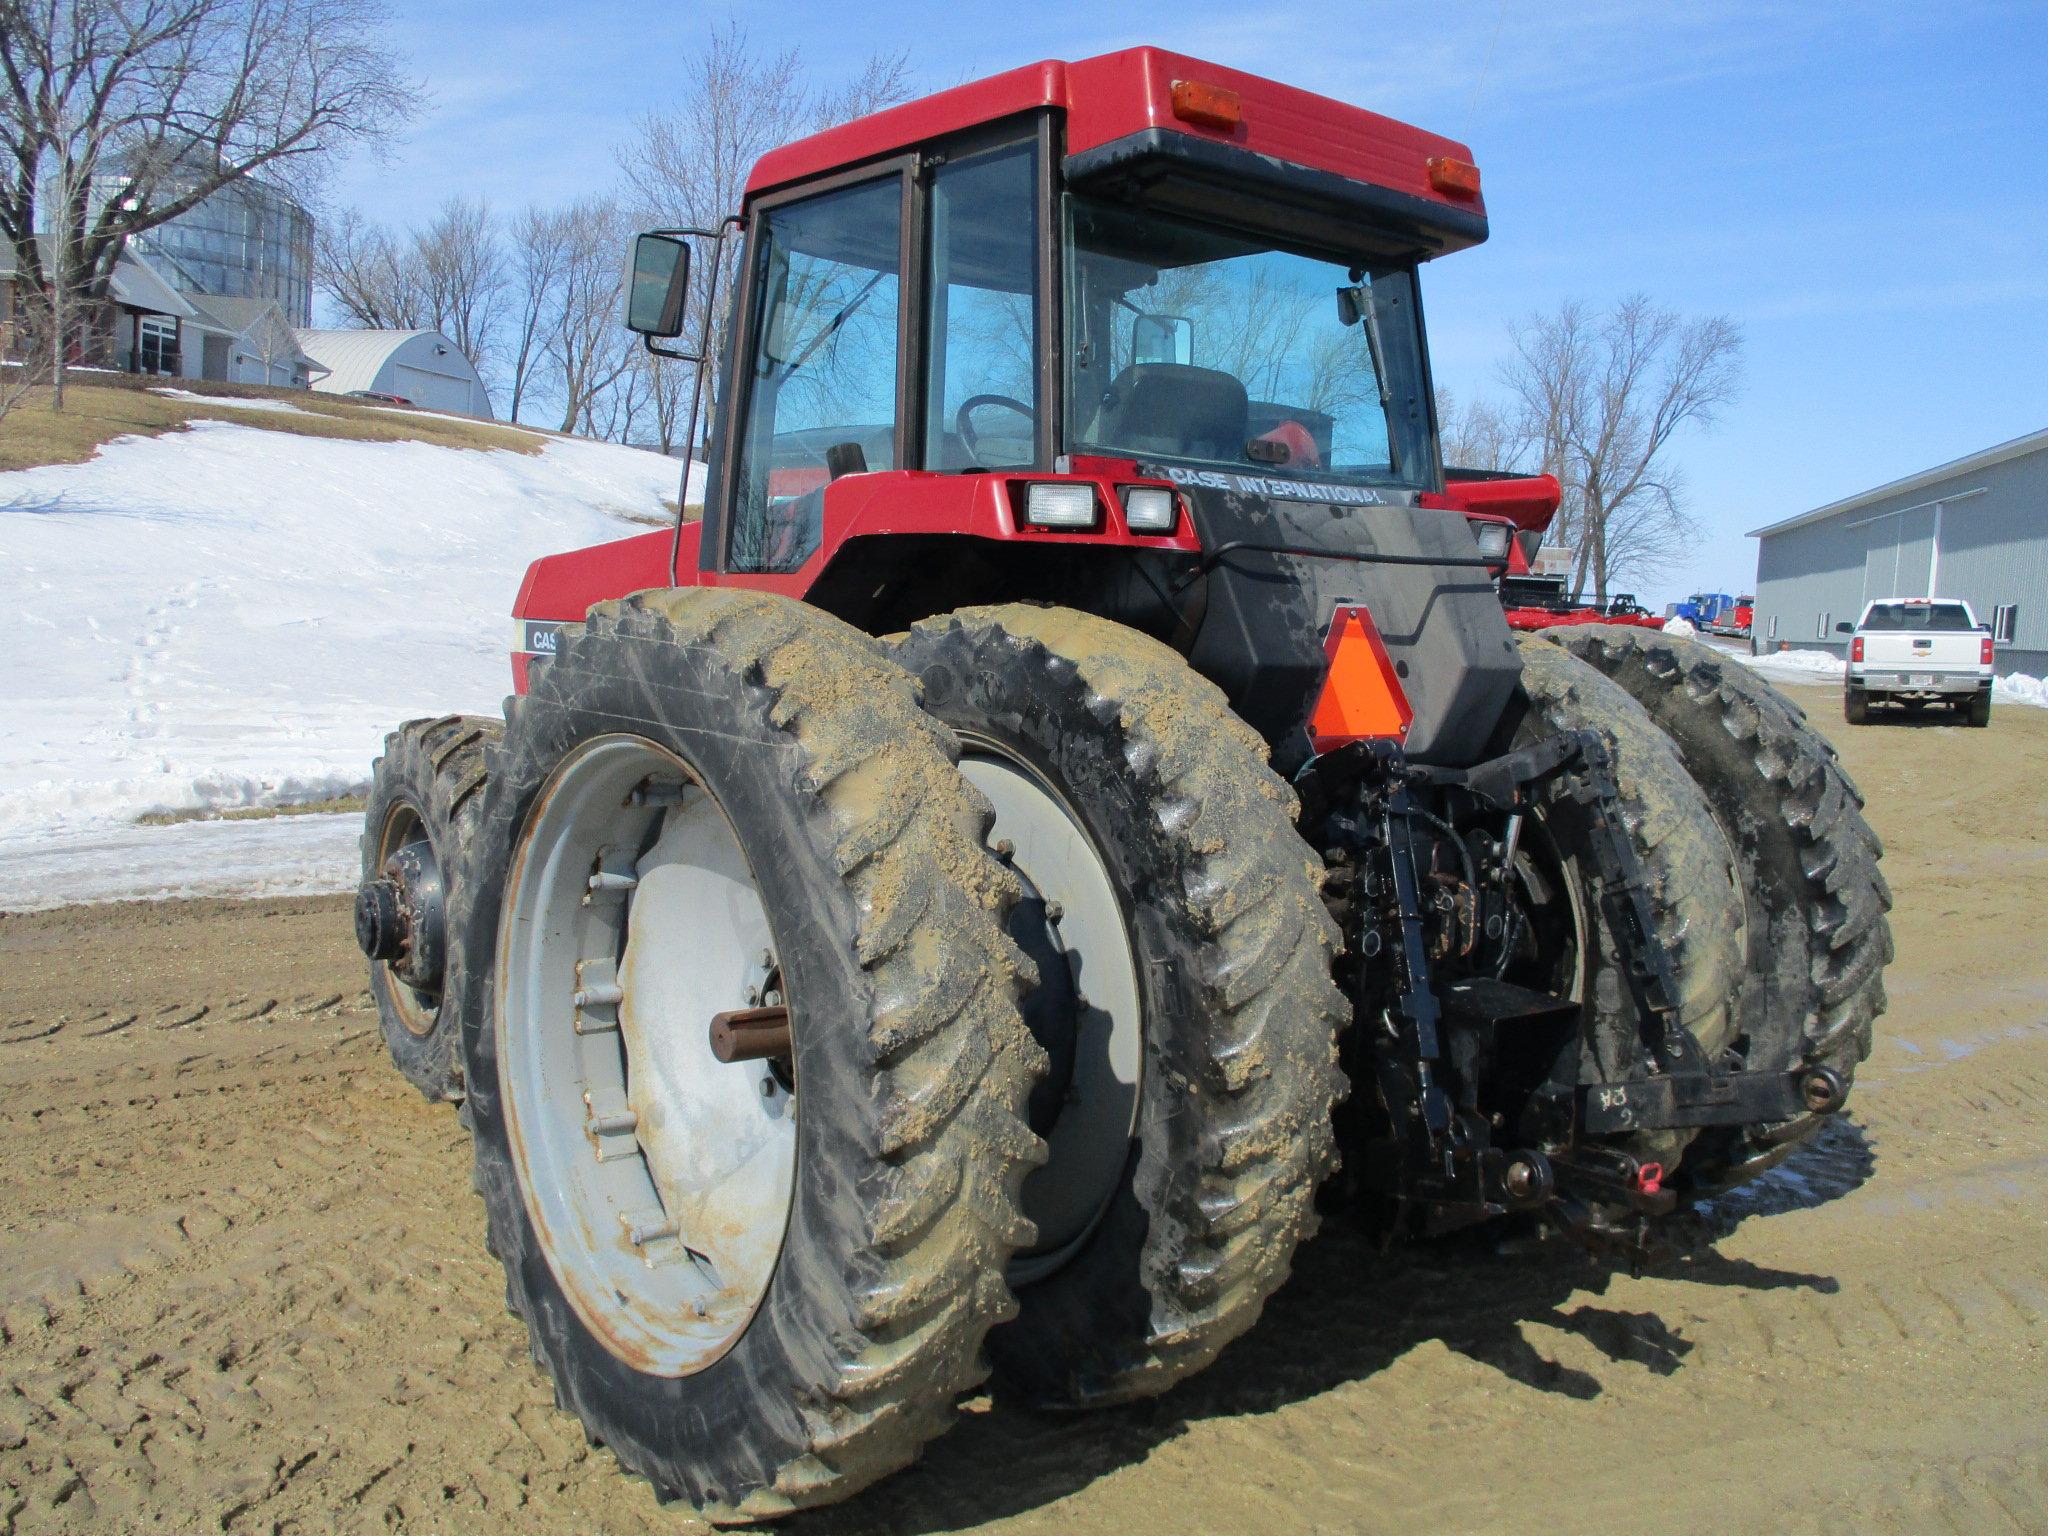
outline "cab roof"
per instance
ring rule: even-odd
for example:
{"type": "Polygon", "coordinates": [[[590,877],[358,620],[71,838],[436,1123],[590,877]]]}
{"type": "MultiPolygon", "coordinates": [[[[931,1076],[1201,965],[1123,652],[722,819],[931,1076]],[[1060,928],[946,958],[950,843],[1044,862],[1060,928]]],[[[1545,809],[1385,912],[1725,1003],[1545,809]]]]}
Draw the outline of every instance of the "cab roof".
{"type": "Polygon", "coordinates": [[[1372,186],[1441,210],[1446,220],[1478,229],[1454,243],[1464,245],[1485,237],[1482,199],[1449,195],[1432,187],[1428,164],[1432,159],[1471,160],[1466,145],[1351,105],[1247,73],[1151,47],[1137,47],[1077,61],[1041,61],[871,115],[772,150],[755,165],[746,188],[750,196],[911,149],[936,138],[1044,108],[1064,113],[1067,166],[1101,164],[1121,147],[1148,143],[1181,153],[1206,145],[1372,186]],[[1242,120],[1232,128],[1210,127],[1182,120],[1173,111],[1173,86],[1185,80],[1237,93],[1242,120]]]}

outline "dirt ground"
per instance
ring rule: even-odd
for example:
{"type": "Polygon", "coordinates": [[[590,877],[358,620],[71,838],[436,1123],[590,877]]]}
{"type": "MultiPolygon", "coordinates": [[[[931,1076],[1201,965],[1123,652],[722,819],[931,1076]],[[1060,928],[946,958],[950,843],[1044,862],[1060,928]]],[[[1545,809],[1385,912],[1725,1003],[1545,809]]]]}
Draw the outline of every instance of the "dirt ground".
{"type": "MultiPolygon", "coordinates": [[[[1846,1120],[1754,1197],[1732,1203],[1692,1254],[1633,1279],[1568,1252],[1500,1254],[1466,1242],[1383,1257],[1341,1227],[1325,1229],[1259,1327],[1204,1376],[1155,1404],[1083,1418],[1049,1418],[978,1400],[915,1470],[793,1529],[815,1533],[1489,1530],[2048,1531],[2048,1207],[2037,1184],[2048,1163],[2048,712],[2002,708],[1989,729],[1842,726],[1833,695],[1801,690],[1869,797],[1897,901],[1891,1008],[1846,1120]]],[[[0,921],[0,1531],[133,1529],[686,1532],[551,1405],[487,1254],[454,1111],[420,1101],[385,1063],[340,900],[87,907],[0,921]]]]}

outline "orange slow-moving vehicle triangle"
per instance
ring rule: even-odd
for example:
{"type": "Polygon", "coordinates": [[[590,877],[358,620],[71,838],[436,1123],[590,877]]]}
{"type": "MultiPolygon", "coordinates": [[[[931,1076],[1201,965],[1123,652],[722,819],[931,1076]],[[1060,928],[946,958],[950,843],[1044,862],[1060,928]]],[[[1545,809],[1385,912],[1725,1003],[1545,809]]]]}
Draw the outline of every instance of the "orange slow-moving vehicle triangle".
{"type": "Polygon", "coordinates": [[[1324,685],[1309,719],[1312,748],[1320,754],[1357,739],[1404,739],[1414,715],[1392,662],[1367,609],[1345,606],[1335,609],[1324,645],[1328,662],[1324,685]]]}

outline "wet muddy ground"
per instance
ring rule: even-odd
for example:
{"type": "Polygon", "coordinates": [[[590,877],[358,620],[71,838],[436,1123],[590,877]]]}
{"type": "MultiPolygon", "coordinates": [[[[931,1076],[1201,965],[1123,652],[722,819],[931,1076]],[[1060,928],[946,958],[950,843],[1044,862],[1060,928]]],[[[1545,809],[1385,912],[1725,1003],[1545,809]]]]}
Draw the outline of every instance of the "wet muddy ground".
{"type": "MultiPolygon", "coordinates": [[[[916,1469],[793,1529],[804,1532],[1493,1530],[2048,1530],[2048,960],[2048,712],[2005,708],[1988,729],[1841,726],[1836,694],[1800,691],[1868,794],[1898,904],[1891,1009],[1843,1124],[1750,1196],[1729,1202],[1693,1252],[1632,1279],[1569,1251],[1501,1254],[1466,1241],[1383,1256],[1333,1223],[1253,1333],[1203,1377],[1154,1404],[1082,1418],[1044,1418],[980,1399],[916,1469]]],[[[386,1065],[340,900],[73,908],[0,922],[0,1530],[691,1531],[553,1408],[487,1254],[454,1111],[419,1100],[386,1065]]]]}

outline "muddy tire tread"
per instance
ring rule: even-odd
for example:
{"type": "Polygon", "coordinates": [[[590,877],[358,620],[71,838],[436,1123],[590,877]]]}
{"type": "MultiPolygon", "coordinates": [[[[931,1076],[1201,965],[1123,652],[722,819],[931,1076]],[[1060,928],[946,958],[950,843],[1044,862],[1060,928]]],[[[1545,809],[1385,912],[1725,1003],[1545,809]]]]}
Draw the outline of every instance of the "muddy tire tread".
{"type": "MultiPolygon", "coordinates": [[[[545,690],[550,672],[572,669],[590,641],[634,636],[718,652],[767,705],[814,797],[808,820],[827,829],[862,916],[855,948],[874,1000],[863,1051],[875,1074],[857,1134],[885,1169],[872,1199],[843,1201],[853,1257],[842,1273],[805,1272],[800,1283],[825,1295],[839,1322],[803,1341],[821,1365],[812,1400],[797,1405],[802,1443],[754,1487],[735,1487],[728,1476],[668,1464],[560,1377],[544,1349],[535,1351],[561,1402],[664,1502],[684,1498],[715,1524],[742,1524],[840,1500],[908,1463],[954,1420],[954,1400],[987,1376],[979,1348],[986,1331],[1017,1308],[1001,1276],[1010,1251],[1030,1238],[1019,1191],[1045,1150],[1024,1122],[1024,1104],[1044,1062],[1017,1009],[1029,966],[1004,933],[1003,916],[1018,894],[1014,880],[983,846],[993,812],[952,766],[958,747],[917,708],[910,682],[865,635],[787,600],[744,591],[681,589],[649,592],[593,607],[584,625],[564,626],[557,658],[536,665],[533,692],[545,690]],[[932,956],[965,952],[990,956],[969,996],[934,983],[932,956]],[[921,1190],[949,1188],[954,1199],[907,1225],[891,1213],[918,1209],[921,1190]],[[886,1024],[917,1041],[892,1061],[873,1043],[886,1024]]],[[[533,1322],[481,1154],[473,1181],[486,1197],[489,1248],[506,1265],[510,1309],[533,1322]]],[[[507,699],[507,737],[517,737],[532,699],[507,699]]]]}
{"type": "MultiPolygon", "coordinates": [[[[1774,836],[1789,839],[1802,879],[1801,912],[1811,951],[1804,979],[1807,1000],[1795,1021],[1748,1018],[1744,1027],[1760,1041],[1773,1026],[1790,1034],[1777,1054],[1787,1069],[1800,1061],[1851,1069],[1871,1053],[1876,1020],[1887,1007],[1882,972],[1894,956],[1888,914],[1892,895],[1879,867],[1883,846],[1863,815],[1864,801],[1832,746],[1808,724],[1804,710],[1742,664],[1692,640],[1615,626],[1584,626],[1549,637],[1629,689],[1671,735],[1726,825],[1743,806],[1770,819],[1774,836]],[[1717,748],[1717,761],[1741,763],[1742,783],[1707,765],[1707,745],[1717,748]]],[[[1781,1128],[1771,1143],[1785,1144],[1781,1128]]]]}
{"type": "MultiPolygon", "coordinates": [[[[1199,982],[1218,1025],[1199,1050],[1161,1051],[1148,1041],[1145,1071],[1170,1091],[1143,1093],[1135,1192],[1150,1216],[1139,1270],[1150,1314],[1142,1326],[1112,1338],[1099,1327],[1094,1298],[1054,1276],[1026,1293],[1026,1304],[1052,1314],[1033,1318],[1032,1339],[1096,1336],[1092,1359],[1054,1384],[1061,1368],[1044,1361],[1023,1387],[1028,1396],[1063,1406],[1097,1406],[1155,1395],[1200,1370],[1250,1327],[1288,1274],[1295,1245],[1316,1230],[1315,1191],[1337,1164],[1330,1110],[1349,1090],[1337,1061],[1337,1038],[1351,1011],[1331,972],[1340,936],[1320,897],[1322,865],[1295,828],[1294,792],[1268,767],[1266,745],[1229,707],[1222,693],[1175,652],[1119,624],[1071,610],[1019,604],[960,610],[916,625],[906,656],[928,656],[945,649],[976,668],[1036,668],[1080,695],[1085,713],[1113,739],[1160,821],[1188,851],[1176,897],[1213,960],[1199,982]],[[1192,1120],[1205,1128],[1194,1167],[1168,1167],[1148,1126],[1165,1101],[1199,1101],[1192,1120]]],[[[1003,1374],[1035,1345],[1006,1331],[991,1342],[1003,1374]]]]}
{"type": "MultiPolygon", "coordinates": [[[[1591,727],[1602,737],[1612,756],[1625,828],[1640,860],[1655,929],[1668,948],[1677,981],[1680,1020],[1711,1059],[1730,1041],[1737,1027],[1731,1002],[1740,980],[1742,955],[1737,931],[1738,901],[1730,871],[1733,856],[1704,799],[1666,735],[1633,696],[1574,655],[1526,634],[1521,641],[1523,691],[1547,732],[1591,727]]],[[[1631,1003],[1623,1038],[1597,1040],[1608,1073],[1630,1075],[1643,1061],[1631,1003]]],[[[1645,1133],[1638,1151],[1676,1167],[1688,1139],[1682,1132],[1645,1133]]],[[[1618,977],[1607,990],[1627,994],[1618,977]]],[[[1614,966],[1615,958],[1602,952],[1600,964],[1614,966]]]]}

